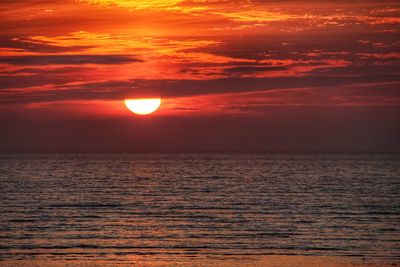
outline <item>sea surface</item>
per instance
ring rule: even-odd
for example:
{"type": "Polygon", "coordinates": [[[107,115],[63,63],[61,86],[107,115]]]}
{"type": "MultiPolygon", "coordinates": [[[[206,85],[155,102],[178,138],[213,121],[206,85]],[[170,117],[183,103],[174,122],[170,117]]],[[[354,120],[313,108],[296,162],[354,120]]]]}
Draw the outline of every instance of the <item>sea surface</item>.
{"type": "Polygon", "coordinates": [[[396,264],[400,263],[400,155],[313,155],[257,154],[253,155],[163,154],[1,154],[0,159],[0,265],[7,260],[55,260],[89,262],[93,260],[103,260],[113,265],[124,264],[136,259],[156,259],[163,262],[184,263],[206,258],[215,260],[238,256],[249,257],[273,255],[336,256],[383,260],[396,264]]]}

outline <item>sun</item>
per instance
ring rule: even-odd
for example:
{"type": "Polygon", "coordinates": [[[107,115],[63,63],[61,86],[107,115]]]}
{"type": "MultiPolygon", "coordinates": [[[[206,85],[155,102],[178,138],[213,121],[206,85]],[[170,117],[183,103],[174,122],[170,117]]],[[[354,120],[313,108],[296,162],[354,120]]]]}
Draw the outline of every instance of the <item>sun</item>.
{"type": "Polygon", "coordinates": [[[161,102],[161,98],[154,98],[150,99],[125,99],[125,104],[128,109],[132,112],[139,115],[145,115],[150,114],[157,110],[160,106],[161,102]]]}

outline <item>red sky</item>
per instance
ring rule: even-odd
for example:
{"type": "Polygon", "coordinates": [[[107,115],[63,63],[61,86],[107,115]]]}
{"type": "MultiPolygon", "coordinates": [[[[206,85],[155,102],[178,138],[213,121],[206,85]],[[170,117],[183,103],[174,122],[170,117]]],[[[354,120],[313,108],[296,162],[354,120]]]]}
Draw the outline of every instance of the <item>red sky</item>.
{"type": "Polygon", "coordinates": [[[400,60],[400,3],[396,1],[315,1],[276,1],[256,0],[236,1],[214,0],[62,0],[1,0],[0,5],[0,137],[0,151],[31,152],[37,151],[122,152],[186,152],[229,151],[247,152],[288,151],[301,152],[324,151],[389,151],[400,152],[400,60]],[[125,109],[123,99],[128,98],[161,96],[163,100],[161,108],[149,117],[138,117],[125,109]]]}

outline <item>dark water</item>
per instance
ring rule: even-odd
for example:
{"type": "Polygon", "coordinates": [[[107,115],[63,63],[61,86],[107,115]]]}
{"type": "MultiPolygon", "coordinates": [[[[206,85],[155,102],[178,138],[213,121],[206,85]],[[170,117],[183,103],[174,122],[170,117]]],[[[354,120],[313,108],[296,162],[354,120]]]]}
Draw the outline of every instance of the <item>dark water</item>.
{"type": "Polygon", "coordinates": [[[0,155],[0,259],[7,259],[106,259],[118,262],[128,256],[137,255],[158,255],[164,258],[178,258],[227,255],[332,255],[389,259],[396,262],[400,261],[400,156],[390,155],[0,155]]]}

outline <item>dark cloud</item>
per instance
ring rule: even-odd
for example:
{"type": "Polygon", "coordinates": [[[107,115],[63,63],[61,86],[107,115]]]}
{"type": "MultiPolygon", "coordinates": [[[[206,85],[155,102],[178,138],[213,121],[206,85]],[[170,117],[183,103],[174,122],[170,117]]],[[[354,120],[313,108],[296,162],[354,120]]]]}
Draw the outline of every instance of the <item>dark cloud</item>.
{"type": "Polygon", "coordinates": [[[63,67],[59,68],[53,69],[33,68],[24,68],[16,70],[8,71],[0,71],[0,89],[8,89],[25,88],[24,92],[25,91],[29,91],[31,87],[46,85],[62,85],[71,82],[81,81],[80,75],[72,75],[74,74],[83,72],[94,68],[80,67],[63,67]]]}
{"type": "Polygon", "coordinates": [[[326,87],[345,86],[359,84],[382,82],[399,82],[398,74],[386,75],[381,74],[379,75],[355,76],[341,77],[341,78],[325,76],[317,77],[310,76],[300,77],[252,78],[229,78],[206,80],[145,80],[123,81],[113,81],[102,83],[95,83],[69,88],[76,90],[83,89],[80,91],[85,92],[104,90],[115,90],[115,92],[130,94],[158,94],[165,97],[180,97],[200,95],[235,93],[271,90],[316,87],[326,87]]]}
{"type": "Polygon", "coordinates": [[[37,92],[21,92],[5,94],[0,98],[0,103],[22,103],[48,101],[75,100],[92,100],[97,99],[108,100],[123,99],[129,97],[147,97],[151,96],[172,97],[203,96],[201,95],[223,94],[249,92],[255,92],[271,90],[278,90],[301,88],[327,88],[326,91],[339,86],[354,86],[378,83],[391,82],[395,84],[399,82],[399,78],[397,74],[370,74],[372,75],[348,76],[337,77],[331,76],[280,77],[274,78],[230,78],[207,80],[145,80],[113,81],[93,83],[89,83],[77,85],[60,85],[55,89],[37,92]]]}
{"type": "Polygon", "coordinates": [[[80,67],[63,67],[54,69],[32,68],[23,68],[15,70],[5,71],[0,71],[0,75],[8,75],[27,74],[38,74],[42,75],[49,74],[68,74],[72,72],[80,72],[89,70],[93,70],[96,68],[80,67]]]}
{"type": "MultiPolygon", "coordinates": [[[[399,64],[374,64],[382,60],[377,60],[375,61],[371,61],[370,63],[362,65],[352,65],[344,67],[340,67],[330,66],[322,67],[308,72],[309,75],[320,76],[324,75],[340,77],[344,76],[353,75],[361,76],[366,75],[374,75],[383,74],[381,75],[392,74],[399,75],[400,73],[399,69],[399,64]]],[[[400,83],[400,75],[398,80],[400,83]]]]}
{"type": "Polygon", "coordinates": [[[135,62],[139,62],[143,61],[130,56],[124,55],[33,55],[31,56],[0,56],[0,63],[4,63],[8,64],[28,66],[31,65],[67,65],[90,64],[101,64],[108,65],[123,64],[135,62]]]}
{"type": "Polygon", "coordinates": [[[226,69],[225,72],[231,74],[239,74],[254,73],[259,72],[272,71],[287,70],[288,68],[289,67],[277,66],[237,66],[239,67],[234,67],[226,69]]]}
{"type": "Polygon", "coordinates": [[[287,59],[294,60],[306,60],[311,58],[308,54],[314,52],[317,56],[311,57],[317,59],[346,59],[353,60],[357,53],[371,53],[372,50],[375,53],[383,53],[398,52],[400,48],[400,44],[398,41],[398,33],[394,32],[383,32],[370,31],[362,32],[358,31],[354,32],[333,32],[307,32],[300,34],[285,34],[272,36],[268,35],[263,36],[255,35],[250,35],[235,37],[224,37],[218,40],[220,42],[212,46],[201,47],[182,50],[184,52],[198,52],[207,53],[220,56],[225,56],[237,59],[260,60],[276,59],[283,60],[287,59]],[[386,46],[376,47],[370,47],[375,43],[382,43],[386,46]],[[369,40],[367,44],[360,42],[360,40],[369,40]]]}
{"type": "MultiPolygon", "coordinates": [[[[49,85],[49,84],[54,85],[61,85],[73,81],[71,77],[65,76],[57,76],[49,75],[45,77],[38,75],[27,75],[25,76],[10,76],[0,77],[0,89],[26,88],[38,86],[49,85]]],[[[25,89],[26,92],[31,89],[25,89]]]]}
{"type": "Polygon", "coordinates": [[[42,52],[51,53],[66,52],[79,51],[93,47],[91,46],[57,46],[48,42],[38,41],[36,40],[34,41],[28,38],[10,37],[0,37],[0,47],[5,48],[11,48],[20,49],[25,51],[36,52],[42,52]]]}

